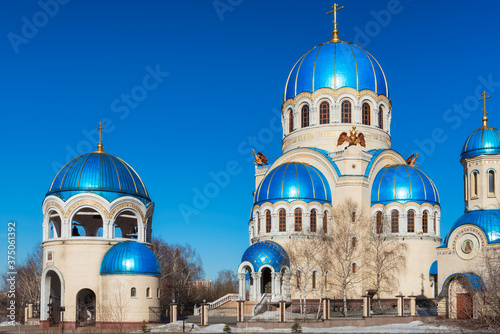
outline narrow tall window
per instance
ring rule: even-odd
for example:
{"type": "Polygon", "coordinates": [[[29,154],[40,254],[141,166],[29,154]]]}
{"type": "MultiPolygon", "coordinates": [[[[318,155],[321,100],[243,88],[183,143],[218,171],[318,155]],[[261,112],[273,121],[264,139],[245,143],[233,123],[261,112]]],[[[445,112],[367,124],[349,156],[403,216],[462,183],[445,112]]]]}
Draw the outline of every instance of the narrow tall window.
{"type": "Polygon", "coordinates": [[[302,120],[302,128],[310,126],[309,125],[309,107],[308,105],[304,105],[302,108],[301,116],[302,120]]]}
{"type": "Polygon", "coordinates": [[[318,272],[314,271],[312,273],[312,289],[316,289],[316,285],[317,273],[318,272]]]}
{"type": "Polygon", "coordinates": [[[279,212],[279,232],[286,232],[286,213],[285,209],[280,209],[279,212]]]}
{"type": "Polygon", "coordinates": [[[297,275],[297,280],[296,285],[298,289],[300,289],[301,279],[301,272],[299,271],[297,271],[296,277],[297,275]]]}
{"type": "Polygon", "coordinates": [[[325,272],[324,277],[324,287],[327,291],[328,289],[328,272],[325,272]]]}
{"type": "Polygon", "coordinates": [[[271,215],[269,210],[267,210],[266,213],[266,233],[270,233],[271,231],[271,215]]]}
{"type": "Polygon", "coordinates": [[[488,172],[488,176],[489,192],[490,194],[495,193],[495,174],[493,170],[491,170],[488,172]]]}
{"type": "Polygon", "coordinates": [[[436,211],[434,215],[433,226],[434,234],[437,234],[437,224],[438,214],[436,211]]]}
{"type": "Polygon", "coordinates": [[[257,227],[257,229],[256,234],[259,235],[261,230],[260,229],[260,220],[259,213],[256,213],[257,227]]]}
{"type": "Polygon", "coordinates": [[[383,121],[384,117],[383,112],[383,108],[381,105],[379,108],[378,121],[379,125],[377,126],[381,129],[383,129],[384,124],[383,124],[384,122],[383,121]]]}
{"type": "Polygon", "coordinates": [[[357,264],[356,263],[352,263],[352,272],[353,274],[356,273],[357,269],[357,264]]]}
{"type": "Polygon", "coordinates": [[[302,210],[298,208],[296,208],[294,214],[295,212],[295,231],[298,232],[302,231],[302,210]]]}
{"type": "Polygon", "coordinates": [[[352,248],[356,248],[357,244],[357,240],[356,237],[352,237],[351,242],[351,244],[352,248]]]}
{"type": "Polygon", "coordinates": [[[320,124],[327,124],[330,122],[329,117],[330,106],[328,102],[322,102],[320,105],[320,124]]]}
{"type": "Polygon", "coordinates": [[[399,231],[399,213],[397,210],[393,210],[391,213],[391,232],[394,233],[398,233],[399,231]]]}
{"type": "Polygon", "coordinates": [[[472,186],[473,192],[473,196],[478,196],[478,184],[477,179],[478,179],[476,170],[475,172],[474,170],[472,180],[473,185],[472,186]]]}
{"type": "Polygon", "coordinates": [[[351,214],[352,223],[355,223],[356,221],[356,213],[354,210],[351,214]]]}
{"type": "Polygon", "coordinates": [[[146,296],[147,298],[151,298],[151,289],[148,287],[146,290],[146,296]]]}
{"type": "Polygon", "coordinates": [[[131,297],[134,298],[136,297],[136,288],[134,287],[132,288],[131,289],[131,297]]]}
{"type": "Polygon", "coordinates": [[[323,217],[323,232],[326,234],[328,231],[328,213],[329,212],[325,211],[323,217]]]}
{"type": "Polygon", "coordinates": [[[422,219],[422,229],[423,233],[428,233],[428,212],[426,211],[424,211],[422,219]]]}
{"type": "Polygon", "coordinates": [[[376,215],[376,233],[378,234],[382,234],[383,232],[382,212],[380,210],[376,215]]]}
{"type": "Polygon", "coordinates": [[[316,232],[317,230],[317,212],[314,208],[311,212],[310,219],[310,231],[312,232],[316,232]]]}
{"type": "Polygon", "coordinates": [[[341,122],[344,123],[351,123],[351,103],[348,101],[343,101],[341,107],[341,122]]]}
{"type": "Polygon", "coordinates": [[[414,233],[415,231],[415,211],[411,210],[409,210],[407,216],[407,232],[410,233],[414,233]]]}
{"type": "Polygon", "coordinates": [[[293,132],[294,126],[293,111],[290,111],[289,114],[289,133],[293,132]]]}
{"type": "Polygon", "coordinates": [[[362,121],[363,125],[370,125],[371,123],[371,119],[370,115],[371,111],[370,105],[367,103],[363,103],[362,108],[362,121]]]}

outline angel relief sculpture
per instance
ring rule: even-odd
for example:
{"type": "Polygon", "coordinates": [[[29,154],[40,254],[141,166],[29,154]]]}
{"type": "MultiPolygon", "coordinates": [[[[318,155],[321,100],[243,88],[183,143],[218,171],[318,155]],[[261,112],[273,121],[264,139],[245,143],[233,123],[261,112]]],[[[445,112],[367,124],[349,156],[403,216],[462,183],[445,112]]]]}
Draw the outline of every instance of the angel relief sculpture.
{"type": "Polygon", "coordinates": [[[264,165],[264,164],[266,165],[268,164],[268,160],[263,153],[259,152],[256,155],[255,150],[252,150],[253,153],[255,157],[254,164],[260,167],[264,165]]]}
{"type": "Polygon", "coordinates": [[[337,147],[345,142],[347,142],[350,144],[347,146],[354,146],[359,144],[363,147],[366,147],[366,142],[363,133],[357,131],[355,126],[354,128],[354,125],[351,131],[350,129],[350,133],[348,136],[347,132],[342,132],[339,137],[337,144],[337,147]]]}

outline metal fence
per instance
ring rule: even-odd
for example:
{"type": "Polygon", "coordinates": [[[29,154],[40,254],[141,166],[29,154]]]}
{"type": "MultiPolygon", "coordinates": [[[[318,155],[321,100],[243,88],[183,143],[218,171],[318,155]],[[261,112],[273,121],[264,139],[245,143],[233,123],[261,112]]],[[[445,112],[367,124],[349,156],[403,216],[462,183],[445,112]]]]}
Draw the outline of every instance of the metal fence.
{"type": "Polygon", "coordinates": [[[295,301],[286,308],[285,318],[287,322],[296,322],[294,321],[303,322],[308,322],[321,321],[323,318],[323,310],[322,306],[320,302],[313,302],[309,301],[305,302],[295,301]]]}
{"type": "Polygon", "coordinates": [[[149,322],[152,323],[168,323],[169,321],[169,308],[167,307],[150,307],[149,310],[149,322]]]}

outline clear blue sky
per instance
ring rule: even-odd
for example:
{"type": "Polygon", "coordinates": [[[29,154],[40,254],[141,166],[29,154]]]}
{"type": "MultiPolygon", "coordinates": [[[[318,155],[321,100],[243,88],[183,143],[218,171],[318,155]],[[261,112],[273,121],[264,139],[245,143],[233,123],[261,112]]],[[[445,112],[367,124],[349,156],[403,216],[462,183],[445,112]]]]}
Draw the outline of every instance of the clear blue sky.
{"type": "MultiPolygon", "coordinates": [[[[249,157],[249,141],[270,126],[274,109],[280,109],[286,78],[297,59],[314,46],[331,39],[332,19],[325,15],[334,1],[305,1],[219,0],[219,14],[212,0],[202,1],[129,1],[61,0],[57,9],[50,0],[3,1],[0,5],[0,102],[2,117],[1,220],[5,229],[0,232],[0,249],[6,249],[6,224],[10,219],[18,222],[18,249],[22,256],[41,240],[42,228],[41,204],[58,167],[76,155],[96,149],[84,133],[95,135],[96,124],[105,118],[110,123],[104,135],[104,149],[130,163],[143,179],[156,205],[153,233],[172,243],[191,243],[201,255],[207,278],[214,279],[221,268],[236,269],[248,242],[248,223],[254,186],[253,165],[249,157]],[[195,189],[201,190],[212,181],[210,174],[225,170],[230,161],[237,165],[237,173],[188,221],[181,215],[180,204],[192,206],[195,189]],[[158,83],[142,81],[150,71],[157,71],[158,83]],[[41,13],[41,3],[51,15],[41,13]],[[126,95],[136,97],[127,102],[126,95]]],[[[393,147],[405,157],[419,149],[422,157],[419,166],[435,181],[441,196],[443,237],[451,224],[463,213],[462,174],[459,156],[462,145],[469,133],[481,125],[481,111],[475,95],[485,81],[492,96],[489,102],[490,125],[500,127],[499,2],[479,0],[474,3],[448,0],[361,1],[345,0],[339,16],[340,38],[357,43],[377,57],[387,76],[393,104],[392,133],[393,147]],[[447,139],[430,144],[434,130],[447,139]],[[461,115],[453,111],[454,105],[466,105],[461,115]],[[390,16],[380,13],[392,9],[390,16]]],[[[257,148],[273,160],[281,153],[281,132],[274,132],[272,137],[259,138],[257,148]]],[[[0,268],[5,266],[5,256],[0,258],[0,268]]]]}

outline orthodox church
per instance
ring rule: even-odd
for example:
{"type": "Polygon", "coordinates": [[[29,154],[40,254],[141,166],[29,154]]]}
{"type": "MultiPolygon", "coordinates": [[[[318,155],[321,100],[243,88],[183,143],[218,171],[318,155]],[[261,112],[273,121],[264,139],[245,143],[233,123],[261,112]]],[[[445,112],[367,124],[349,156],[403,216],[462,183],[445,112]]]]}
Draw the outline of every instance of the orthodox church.
{"type": "Polygon", "coordinates": [[[51,184],[43,202],[43,270],[41,282],[41,326],[48,326],[63,322],[66,329],[84,326],[105,326],[112,323],[119,323],[136,327],[149,318],[149,307],[160,308],[160,264],[150,248],[154,203],[150,198],[145,186],[141,179],[131,166],[121,159],[104,151],[100,135],[100,142],[96,151],[79,156],[67,163],[57,174],[51,184]]]}
{"type": "MultiPolygon", "coordinates": [[[[248,228],[250,247],[244,252],[238,270],[240,299],[256,302],[300,299],[301,276],[311,275],[310,299],[322,299],[321,291],[329,297],[340,296],[325,277],[324,289],[317,288],[316,275],[329,275],[329,271],[312,268],[310,273],[301,273],[286,251],[290,246],[305,238],[311,240],[331,236],[337,227],[331,215],[346,201],[354,202],[357,209],[352,214],[352,223],[362,216],[369,229],[387,238],[406,243],[408,264],[394,283],[394,293],[382,293],[381,298],[394,299],[396,294],[439,300],[439,314],[451,317],[457,317],[457,298],[473,300],[464,287],[450,294],[450,287],[459,284],[479,290],[481,279],[476,272],[480,253],[494,249],[500,237],[499,206],[495,188],[500,156],[500,132],[487,125],[487,117],[483,118],[483,126],[472,133],[465,143],[461,156],[464,173],[465,214],[455,223],[443,241],[440,236],[441,207],[438,190],[432,180],[414,164],[417,156],[412,155],[407,159],[391,148],[391,117],[393,111],[388,80],[380,63],[369,52],[354,44],[340,39],[335,16],[332,39],[314,47],[299,58],[289,73],[285,86],[281,116],[283,130],[282,155],[268,166],[264,154],[256,155],[254,199],[248,228]]],[[[367,279],[361,279],[349,289],[348,299],[360,299],[366,290],[375,288],[367,279]]],[[[351,274],[364,275],[364,263],[351,262],[346,269],[351,274]]],[[[332,14],[343,8],[334,5],[332,14]]],[[[356,239],[351,246],[356,247],[356,239]]]]}

